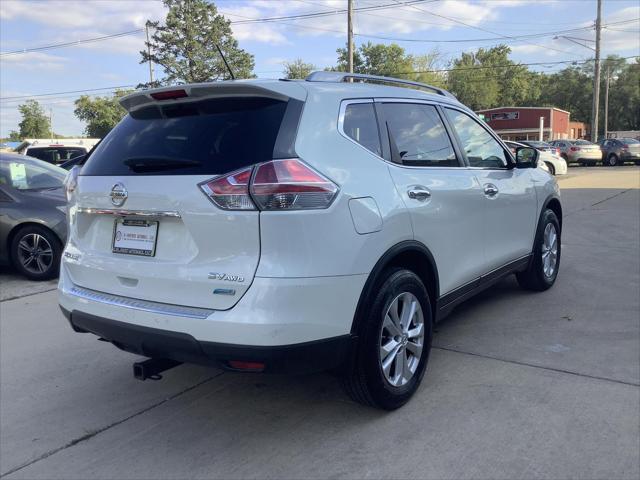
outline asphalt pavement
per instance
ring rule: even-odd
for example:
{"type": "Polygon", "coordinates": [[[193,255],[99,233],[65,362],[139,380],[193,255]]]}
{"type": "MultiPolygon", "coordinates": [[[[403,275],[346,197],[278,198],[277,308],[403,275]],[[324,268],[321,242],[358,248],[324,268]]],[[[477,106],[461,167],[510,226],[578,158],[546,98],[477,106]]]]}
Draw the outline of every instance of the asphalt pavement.
{"type": "Polygon", "coordinates": [[[403,409],[387,413],[352,403],[340,389],[338,379],[328,373],[293,377],[230,373],[187,364],[166,372],[164,380],[139,382],[132,377],[132,363],[139,359],[89,335],[72,333],[57,307],[55,290],[38,293],[33,288],[51,289],[53,285],[20,287],[20,281],[0,271],[0,287],[11,291],[0,304],[0,476],[8,478],[405,478],[640,478],[640,167],[574,168],[560,181],[564,208],[563,247],[560,273],[555,288],[543,293],[524,292],[511,277],[464,304],[436,328],[432,356],[421,389],[403,409]]]}

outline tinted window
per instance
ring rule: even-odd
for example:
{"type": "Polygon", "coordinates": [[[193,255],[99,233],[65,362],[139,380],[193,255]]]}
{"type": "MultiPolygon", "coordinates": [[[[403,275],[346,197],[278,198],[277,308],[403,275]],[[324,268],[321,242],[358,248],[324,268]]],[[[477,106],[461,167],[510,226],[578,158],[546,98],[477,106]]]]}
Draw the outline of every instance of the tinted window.
{"type": "Polygon", "coordinates": [[[389,135],[393,160],[404,165],[432,167],[455,167],[460,166],[442,121],[435,107],[430,105],[403,103],[387,103],[381,105],[389,135]]]}
{"type": "Polygon", "coordinates": [[[32,147],[27,150],[26,155],[43,160],[49,163],[58,164],[86,153],[86,149],[75,147],[32,147]]]}
{"type": "Polygon", "coordinates": [[[630,144],[640,144],[640,141],[633,138],[622,138],[619,140],[623,143],[630,144]]]}
{"type": "Polygon", "coordinates": [[[3,160],[0,163],[0,184],[5,184],[19,190],[58,188],[62,186],[67,172],[59,167],[55,167],[42,162],[17,159],[3,160]]]}
{"type": "Polygon", "coordinates": [[[377,123],[373,103],[357,103],[347,105],[344,116],[343,127],[344,133],[358,143],[377,155],[381,156],[381,149],[377,123]]]}
{"type": "Polygon", "coordinates": [[[468,115],[459,111],[446,108],[446,112],[457,133],[471,167],[494,168],[502,168],[507,166],[507,155],[500,143],[474,119],[468,115]]]}
{"type": "Polygon", "coordinates": [[[82,175],[134,175],[138,174],[167,175],[212,175],[225,173],[247,166],[272,159],[274,147],[287,104],[273,99],[257,97],[227,97],[220,99],[212,99],[199,102],[147,107],[126,116],[103,140],[95,149],[82,169],[82,175]]]}
{"type": "Polygon", "coordinates": [[[577,140],[572,142],[575,145],[594,145],[593,143],[585,140],[577,140]]]}

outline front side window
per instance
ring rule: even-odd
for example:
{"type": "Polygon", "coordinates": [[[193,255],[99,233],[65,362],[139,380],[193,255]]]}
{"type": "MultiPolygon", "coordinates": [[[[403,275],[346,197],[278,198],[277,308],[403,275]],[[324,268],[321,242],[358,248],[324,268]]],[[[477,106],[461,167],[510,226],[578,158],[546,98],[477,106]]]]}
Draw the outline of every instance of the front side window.
{"type": "Polygon", "coordinates": [[[504,168],[508,165],[506,152],[497,140],[475,120],[470,116],[457,110],[446,108],[447,115],[450,121],[457,133],[464,151],[471,167],[490,168],[504,168]]]}
{"type": "Polygon", "coordinates": [[[356,103],[348,104],[345,109],[343,123],[342,127],[345,134],[352,139],[370,151],[379,156],[382,156],[378,128],[373,103],[356,103]]]}
{"type": "Polygon", "coordinates": [[[435,107],[431,105],[406,103],[385,103],[381,105],[389,137],[393,161],[405,165],[427,167],[456,167],[460,166],[441,118],[435,107]]]}

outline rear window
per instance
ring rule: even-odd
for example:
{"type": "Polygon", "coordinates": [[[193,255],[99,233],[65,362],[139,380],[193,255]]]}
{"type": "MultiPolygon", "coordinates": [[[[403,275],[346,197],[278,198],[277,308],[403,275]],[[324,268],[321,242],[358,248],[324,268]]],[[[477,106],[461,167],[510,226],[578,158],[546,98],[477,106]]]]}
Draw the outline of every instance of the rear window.
{"type": "Polygon", "coordinates": [[[588,141],[584,140],[577,140],[573,142],[571,142],[575,145],[596,145],[588,141]]]}
{"type": "Polygon", "coordinates": [[[619,141],[626,144],[640,144],[640,141],[637,140],[633,138],[620,138],[619,141]]]}
{"type": "Polygon", "coordinates": [[[26,155],[35,158],[54,164],[62,163],[72,158],[77,157],[86,153],[86,150],[82,148],[72,147],[32,147],[27,149],[26,155]]]}
{"type": "Polygon", "coordinates": [[[82,175],[102,176],[113,175],[213,175],[225,173],[247,166],[272,159],[274,148],[288,102],[259,97],[227,97],[222,99],[212,99],[203,101],[170,105],[155,105],[130,113],[106,136],[89,157],[82,170],[82,175]]]}

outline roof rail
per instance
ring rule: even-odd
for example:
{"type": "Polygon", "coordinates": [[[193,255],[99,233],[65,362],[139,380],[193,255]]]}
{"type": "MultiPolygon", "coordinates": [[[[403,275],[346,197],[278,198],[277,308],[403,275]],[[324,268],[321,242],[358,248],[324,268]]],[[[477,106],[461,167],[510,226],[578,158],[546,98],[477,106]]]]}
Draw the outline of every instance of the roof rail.
{"type": "Polygon", "coordinates": [[[455,96],[446,90],[441,88],[418,82],[390,77],[373,75],[333,71],[316,71],[308,75],[305,80],[311,82],[345,82],[348,78],[365,82],[369,81],[395,84],[401,86],[412,86],[432,91],[440,95],[448,97],[457,100],[455,96]]]}

